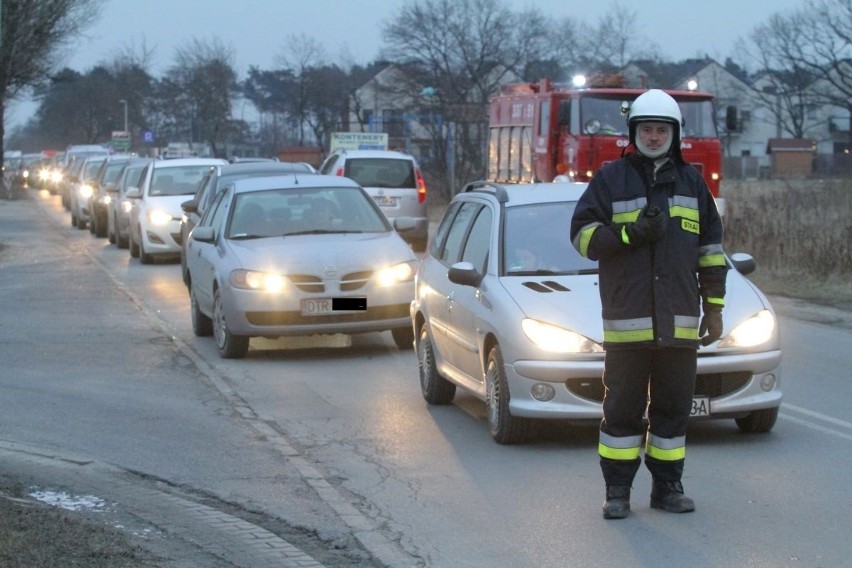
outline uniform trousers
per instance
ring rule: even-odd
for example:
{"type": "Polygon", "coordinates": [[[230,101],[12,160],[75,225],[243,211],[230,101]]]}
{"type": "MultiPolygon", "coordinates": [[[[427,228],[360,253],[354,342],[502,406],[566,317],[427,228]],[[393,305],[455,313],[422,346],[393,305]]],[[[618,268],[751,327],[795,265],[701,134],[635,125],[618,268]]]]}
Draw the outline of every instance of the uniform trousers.
{"type": "MultiPolygon", "coordinates": [[[[645,347],[641,348],[621,348],[608,350],[605,357],[603,416],[600,428],[602,438],[636,438],[648,433],[648,440],[661,440],[679,448],[680,453],[664,452],[666,459],[658,459],[645,453],[645,463],[655,481],[681,481],[685,458],[685,437],[695,388],[697,361],[696,348],[669,348],[645,347]],[[672,460],[668,454],[682,457],[672,460]],[[644,423],[647,409],[647,429],[644,423]]],[[[601,467],[607,486],[630,486],[641,462],[640,458],[622,459],[611,459],[601,456],[601,467]]]]}

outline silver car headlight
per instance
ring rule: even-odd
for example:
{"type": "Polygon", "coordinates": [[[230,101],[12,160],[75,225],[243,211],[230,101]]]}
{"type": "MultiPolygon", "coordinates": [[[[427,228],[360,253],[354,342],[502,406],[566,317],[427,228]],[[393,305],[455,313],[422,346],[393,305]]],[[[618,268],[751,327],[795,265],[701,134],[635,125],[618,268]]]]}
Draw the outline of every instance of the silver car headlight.
{"type": "Polygon", "coordinates": [[[82,184],[79,189],[79,194],[83,199],[87,199],[93,195],[94,191],[92,186],[88,184],[82,184]]]}
{"type": "Polygon", "coordinates": [[[376,274],[377,282],[380,287],[385,287],[412,280],[416,271],[413,261],[408,261],[378,270],[376,274]]]}
{"type": "Polygon", "coordinates": [[[283,291],[287,286],[287,281],[285,277],[280,274],[267,272],[239,269],[231,272],[230,277],[230,283],[235,288],[249,290],[254,290],[273,293],[277,293],[283,291]]]}
{"type": "Polygon", "coordinates": [[[537,346],[546,351],[557,353],[602,353],[603,349],[601,345],[584,336],[557,326],[526,317],[522,322],[522,329],[525,335],[537,346]]]}
{"type": "Polygon", "coordinates": [[[767,342],[772,338],[776,324],[774,315],[768,310],[762,310],[739,325],[722,339],[718,345],[720,348],[727,347],[735,347],[739,348],[746,347],[753,347],[767,342]]]}
{"type": "Polygon", "coordinates": [[[147,217],[150,224],[156,226],[160,226],[168,224],[172,219],[172,215],[169,213],[162,210],[156,209],[152,209],[147,211],[147,217]]]}

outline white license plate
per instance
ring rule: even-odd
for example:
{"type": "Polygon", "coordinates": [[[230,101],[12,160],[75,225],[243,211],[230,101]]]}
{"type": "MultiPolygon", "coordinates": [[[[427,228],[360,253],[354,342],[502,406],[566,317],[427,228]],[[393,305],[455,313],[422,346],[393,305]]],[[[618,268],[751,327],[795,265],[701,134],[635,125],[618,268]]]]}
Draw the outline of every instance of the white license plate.
{"type": "Polygon", "coordinates": [[[710,409],[710,401],[709,397],[693,397],[691,411],[691,416],[708,416],[711,414],[710,409]]]}
{"type": "Polygon", "coordinates": [[[315,298],[303,299],[300,301],[301,315],[306,316],[327,315],[366,310],[366,298],[358,297],[346,297],[342,298],[315,298]]]}
{"type": "Polygon", "coordinates": [[[381,207],[398,207],[399,197],[393,196],[375,196],[374,201],[381,207]]]}

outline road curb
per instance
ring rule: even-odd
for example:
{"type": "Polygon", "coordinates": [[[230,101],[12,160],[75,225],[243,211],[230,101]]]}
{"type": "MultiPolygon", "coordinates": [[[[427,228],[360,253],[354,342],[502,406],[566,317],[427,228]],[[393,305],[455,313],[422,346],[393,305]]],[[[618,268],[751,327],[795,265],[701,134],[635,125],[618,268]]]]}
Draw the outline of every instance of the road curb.
{"type": "Polygon", "coordinates": [[[159,555],[188,546],[209,557],[212,565],[294,568],[323,568],[322,564],[285,540],[264,528],[209,506],[157,487],[161,482],[139,476],[126,470],[80,457],[18,444],[0,441],[0,461],[3,473],[31,486],[60,490],[77,495],[94,495],[109,504],[94,514],[95,518],[129,532],[137,544],[159,555]]]}

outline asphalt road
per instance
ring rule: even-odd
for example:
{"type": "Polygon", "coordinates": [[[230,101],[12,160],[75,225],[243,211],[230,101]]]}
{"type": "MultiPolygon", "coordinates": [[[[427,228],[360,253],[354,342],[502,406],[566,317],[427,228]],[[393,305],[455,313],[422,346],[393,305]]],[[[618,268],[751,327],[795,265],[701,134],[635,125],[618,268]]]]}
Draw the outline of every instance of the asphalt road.
{"type": "Polygon", "coordinates": [[[184,491],[183,498],[200,497],[217,512],[232,506],[274,519],[325,546],[346,551],[351,558],[397,566],[677,566],[824,567],[849,565],[852,549],[847,532],[852,523],[852,498],[844,491],[852,458],[852,384],[849,380],[852,317],[849,313],[778,298],[785,356],[782,386],[786,396],[776,429],[765,435],[742,435],[731,421],[695,423],[690,430],[685,486],[698,504],[695,514],[669,515],[646,507],[651,478],[643,470],[635,482],[634,515],[625,521],[605,522],[600,515],[603,489],[595,451],[596,424],[544,424],[530,444],[503,448],[489,440],[482,404],[460,392],[452,406],[428,409],[420,397],[415,354],[395,349],[389,334],[278,341],[254,340],[247,360],[219,360],[210,339],[192,336],[187,298],[176,263],[143,266],[104,240],[73,228],[56,197],[41,196],[24,203],[0,203],[0,241],[9,246],[0,255],[0,394],[0,443],[78,456],[184,491]]]}

